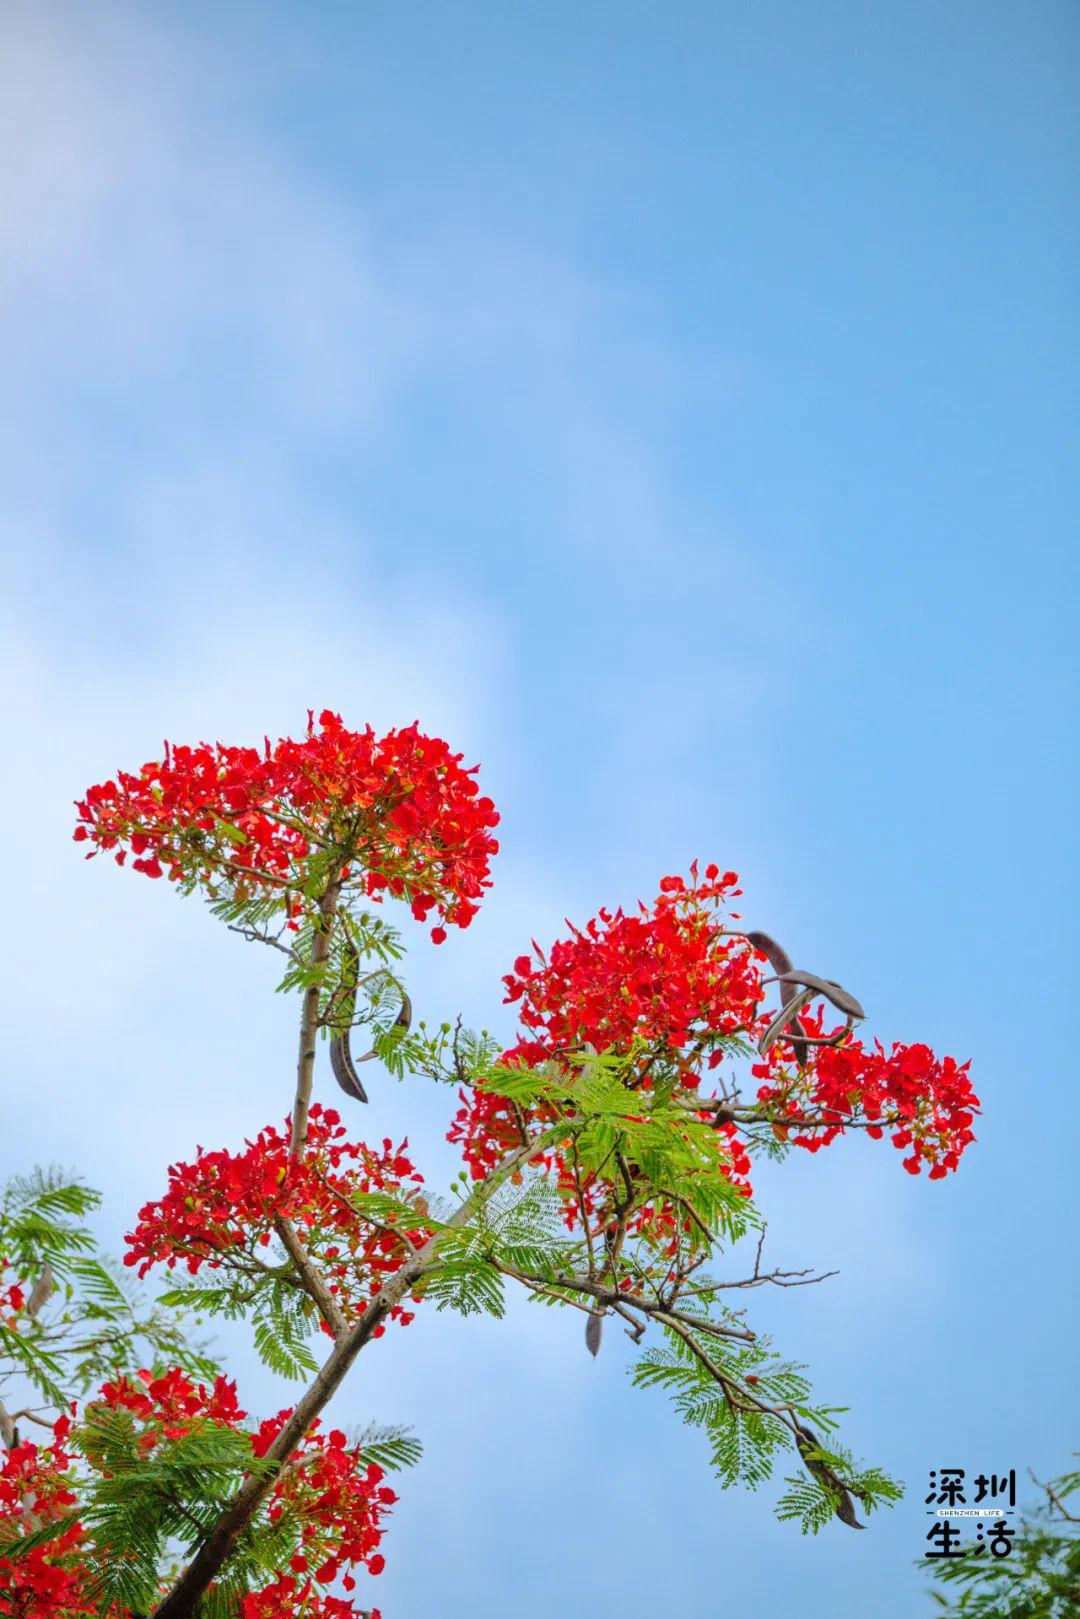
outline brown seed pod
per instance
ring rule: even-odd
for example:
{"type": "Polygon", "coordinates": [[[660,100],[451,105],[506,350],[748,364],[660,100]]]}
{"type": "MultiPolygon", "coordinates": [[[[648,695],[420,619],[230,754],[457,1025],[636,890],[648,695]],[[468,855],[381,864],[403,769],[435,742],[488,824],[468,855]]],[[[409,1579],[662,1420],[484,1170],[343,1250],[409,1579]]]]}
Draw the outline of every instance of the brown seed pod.
{"type": "MultiPolygon", "coordinates": [[[[752,931],[744,935],[748,943],[765,955],[778,978],[782,1008],[795,999],[797,992],[793,985],[783,981],[783,976],[793,971],[793,964],[786,951],[769,935],[760,931],[752,931]]],[[[806,1043],[797,1036],[803,1031],[796,1014],[793,1026],[796,1033],[787,1035],[799,1067],[807,1067],[809,1049],[806,1043]]],[[[786,1017],[780,1027],[785,1027],[791,1020],[786,1017]]]]}
{"type": "Polygon", "coordinates": [[[859,1001],[848,991],[834,981],[822,978],[805,970],[790,969],[777,974],[777,981],[783,985],[801,985],[813,988],[846,1016],[858,1020],[865,1018],[865,1013],[859,1001]]]}
{"type": "Polygon", "coordinates": [[[593,1357],[597,1355],[601,1344],[603,1313],[599,1311],[590,1311],[587,1319],[585,1331],[585,1340],[587,1349],[593,1357]]]}
{"type": "Polygon", "coordinates": [[[833,1472],[819,1459],[812,1457],[811,1453],[822,1447],[813,1432],[801,1424],[796,1424],[796,1443],[801,1457],[807,1469],[838,1501],[835,1509],[836,1515],[845,1525],[857,1529],[865,1528],[857,1519],[853,1502],[850,1494],[833,1472]]]}
{"type": "Polygon", "coordinates": [[[801,1031],[801,1026],[798,1022],[798,1013],[816,997],[813,989],[806,988],[798,992],[793,992],[761,1037],[758,1044],[759,1054],[764,1055],[780,1037],[787,1038],[795,1051],[800,1066],[806,1067],[807,1051],[806,1042],[793,1037],[788,1028],[792,1024],[801,1031]]]}
{"type": "Polygon", "coordinates": [[[749,943],[766,955],[773,968],[780,993],[782,1012],[763,1037],[758,1050],[763,1053],[781,1036],[789,1041],[800,1066],[806,1067],[811,1046],[839,1044],[850,1032],[855,1022],[866,1017],[861,1003],[839,983],[808,971],[794,968],[788,955],[770,936],[761,932],[752,932],[744,935],[749,943]],[[845,1015],[848,1029],[829,1036],[815,1036],[805,1032],[797,1013],[819,995],[823,997],[845,1015]],[[798,1033],[783,1033],[790,1028],[798,1033]]]}
{"type": "MultiPolygon", "coordinates": [[[[332,1036],[330,1053],[331,1067],[339,1086],[355,1100],[366,1103],[369,1098],[356,1070],[356,1064],[370,1060],[378,1054],[374,1047],[359,1058],[353,1058],[350,1042],[351,1026],[358,988],[379,974],[371,974],[362,979],[357,978],[358,953],[351,939],[346,936],[343,954],[345,970],[341,984],[332,999],[327,1018],[331,1025],[341,1019],[341,1032],[332,1036]]],[[[407,1033],[412,1021],[411,1000],[406,992],[402,991],[402,1004],[393,1027],[407,1033]]]]}
{"type": "Polygon", "coordinates": [[[43,1266],[31,1292],[26,1307],[26,1313],[32,1320],[37,1315],[47,1302],[55,1287],[54,1276],[47,1261],[43,1266]]]}

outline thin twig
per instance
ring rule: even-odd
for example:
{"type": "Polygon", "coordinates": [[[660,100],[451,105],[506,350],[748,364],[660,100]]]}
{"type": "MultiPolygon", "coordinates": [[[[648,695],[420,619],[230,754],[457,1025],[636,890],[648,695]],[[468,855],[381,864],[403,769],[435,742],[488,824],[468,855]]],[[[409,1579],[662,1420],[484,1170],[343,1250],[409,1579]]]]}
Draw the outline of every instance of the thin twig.
{"type": "Polygon", "coordinates": [[[1072,1523],[1080,1523],[1080,1517],[1070,1513],[1065,1507],[1060,1497],[1050,1483],[1044,1483],[1038,1479],[1029,1467],[1029,1475],[1036,1486],[1044,1491],[1052,1504],[1066,1520],[1072,1523]]]}

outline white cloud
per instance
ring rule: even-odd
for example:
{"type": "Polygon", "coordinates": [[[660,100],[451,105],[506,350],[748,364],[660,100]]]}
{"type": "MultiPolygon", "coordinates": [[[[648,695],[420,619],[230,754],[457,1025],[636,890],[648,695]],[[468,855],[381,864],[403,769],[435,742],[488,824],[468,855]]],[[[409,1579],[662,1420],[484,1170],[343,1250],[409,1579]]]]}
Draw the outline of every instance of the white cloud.
{"type": "Polygon", "coordinates": [[[5,11],[0,75],[6,161],[0,188],[0,271],[6,282],[4,334],[32,389],[34,368],[48,357],[41,383],[85,373],[128,390],[147,380],[174,385],[193,349],[204,359],[218,348],[253,413],[299,427],[366,419],[381,401],[388,379],[408,345],[408,318],[387,280],[376,268],[359,222],[292,169],[285,156],[230,120],[226,86],[183,29],[160,26],[135,9],[13,5],[5,11]]]}

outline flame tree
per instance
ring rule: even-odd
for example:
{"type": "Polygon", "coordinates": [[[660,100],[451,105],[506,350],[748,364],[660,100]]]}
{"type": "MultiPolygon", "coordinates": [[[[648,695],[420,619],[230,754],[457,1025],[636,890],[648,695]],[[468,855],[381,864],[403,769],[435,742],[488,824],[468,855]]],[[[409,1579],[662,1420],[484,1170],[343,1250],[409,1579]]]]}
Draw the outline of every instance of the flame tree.
{"type": "MultiPolygon", "coordinates": [[[[177,1314],[244,1318],[265,1362],[305,1385],[296,1403],[258,1421],[239,1409],[234,1384],[177,1362],[114,1370],[90,1396],[66,1402],[40,1442],[8,1442],[0,1484],[0,1615],[340,1619],[365,1614],[393,1495],[385,1468],[416,1459],[416,1442],[391,1430],[350,1439],[322,1422],[323,1411],[366,1346],[430,1308],[502,1315],[508,1287],[574,1312],[595,1355],[605,1322],[620,1325],[641,1348],[634,1383],[666,1392],[686,1420],[704,1429],[719,1480],[758,1485],[780,1460],[792,1467],[777,1512],[815,1532],[834,1519],[851,1526],[900,1491],[880,1469],[858,1463],[838,1438],[838,1410],[815,1400],[803,1368],[786,1362],[731,1301],[755,1285],[801,1285],[815,1276],[767,1269],[750,1179],[756,1156],[826,1148],[851,1129],[892,1140],[908,1173],[940,1178],[958,1166],[978,1107],[965,1067],[922,1046],[865,1044],[853,1034],[862,1007],[836,983],[798,970],[769,936],[742,928],[737,875],[712,864],[660,879],[656,898],[631,910],[605,910],[545,950],[533,941],[503,979],[521,1028],[510,1048],[451,1023],[412,1026],[400,935],[386,918],[387,901],[404,906],[438,944],[471,921],[489,886],[498,815],[458,753],[413,726],[377,736],[324,711],[301,738],[261,746],[165,746],[163,757],[90,788],[79,805],[75,839],[148,877],[200,895],[230,928],[283,954],[283,987],[299,997],[298,1047],[289,1113],[257,1129],[241,1150],[203,1150],[171,1167],[161,1197],[139,1211],[123,1258],[143,1278],[169,1273],[158,1306],[177,1314]],[[345,1102],[349,1122],[311,1097],[321,1038],[343,1090],[364,1098],[357,1066],[374,1055],[395,1075],[449,1086],[448,1138],[460,1147],[463,1171],[442,1197],[428,1191],[404,1144],[355,1137],[362,1114],[345,1102]],[[732,1275],[724,1254],[747,1234],[758,1237],[752,1272],[732,1275]],[[357,1059],[350,1043],[362,1026],[368,1051],[357,1059]]],[[[27,1338],[25,1278],[16,1253],[2,1255],[8,1332],[27,1338]]]]}

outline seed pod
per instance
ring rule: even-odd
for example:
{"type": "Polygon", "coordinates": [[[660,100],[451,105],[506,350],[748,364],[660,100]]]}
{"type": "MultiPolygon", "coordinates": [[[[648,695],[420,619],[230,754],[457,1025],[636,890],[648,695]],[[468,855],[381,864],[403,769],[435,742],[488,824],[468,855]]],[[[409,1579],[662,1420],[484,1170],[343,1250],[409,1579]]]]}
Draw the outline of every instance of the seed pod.
{"type": "MultiPolygon", "coordinates": [[[[358,953],[351,939],[347,937],[343,949],[344,973],[342,982],[332,999],[328,1015],[331,1022],[340,1017],[344,1026],[339,1034],[332,1036],[330,1055],[332,1071],[340,1087],[355,1100],[367,1103],[368,1095],[356,1071],[357,1063],[369,1061],[377,1055],[374,1047],[358,1059],[353,1057],[350,1041],[351,1023],[355,1008],[357,990],[362,982],[368,982],[375,973],[360,981],[357,977],[358,953]]],[[[412,1022],[412,1005],[408,994],[402,990],[402,1005],[392,1027],[407,1032],[412,1022]]]]}
{"type": "Polygon", "coordinates": [[[585,1335],[586,1348],[594,1358],[598,1353],[601,1343],[603,1314],[599,1311],[590,1311],[586,1324],[585,1335]]]}
{"type": "Polygon", "coordinates": [[[37,1315],[47,1302],[53,1291],[55,1284],[53,1274],[47,1261],[45,1262],[31,1292],[26,1308],[27,1315],[32,1319],[37,1315]]]}
{"type": "Polygon", "coordinates": [[[820,1443],[812,1431],[797,1423],[796,1442],[801,1457],[808,1471],[826,1488],[830,1495],[839,1498],[835,1509],[836,1515],[845,1525],[857,1529],[865,1527],[856,1519],[854,1505],[849,1493],[833,1472],[818,1458],[812,1457],[811,1453],[821,1448],[820,1443]]]}
{"type": "Polygon", "coordinates": [[[865,1018],[865,1013],[859,1001],[835,981],[825,979],[804,970],[789,969],[777,974],[778,982],[784,985],[801,985],[813,988],[828,1000],[846,1016],[859,1020],[865,1018]]]}
{"type": "Polygon", "coordinates": [[[761,1037],[758,1044],[759,1054],[764,1055],[779,1038],[785,1037],[796,1051],[796,1057],[801,1067],[806,1065],[806,1044],[790,1033],[789,1024],[801,1030],[801,1026],[798,1022],[798,1013],[814,999],[815,991],[807,988],[793,993],[761,1037]]]}
{"type": "MultiPolygon", "coordinates": [[[[758,930],[744,935],[748,942],[767,957],[778,979],[782,1007],[786,1007],[795,997],[797,992],[792,985],[784,981],[784,975],[794,970],[791,959],[779,944],[768,935],[758,930]]],[[[809,1050],[805,1042],[800,1040],[797,1033],[787,1035],[799,1067],[807,1067],[809,1050]]],[[[801,1031],[801,1025],[796,1017],[793,1025],[794,1031],[801,1031]]],[[[781,1029],[790,1021],[785,1019],[781,1029]]]]}

